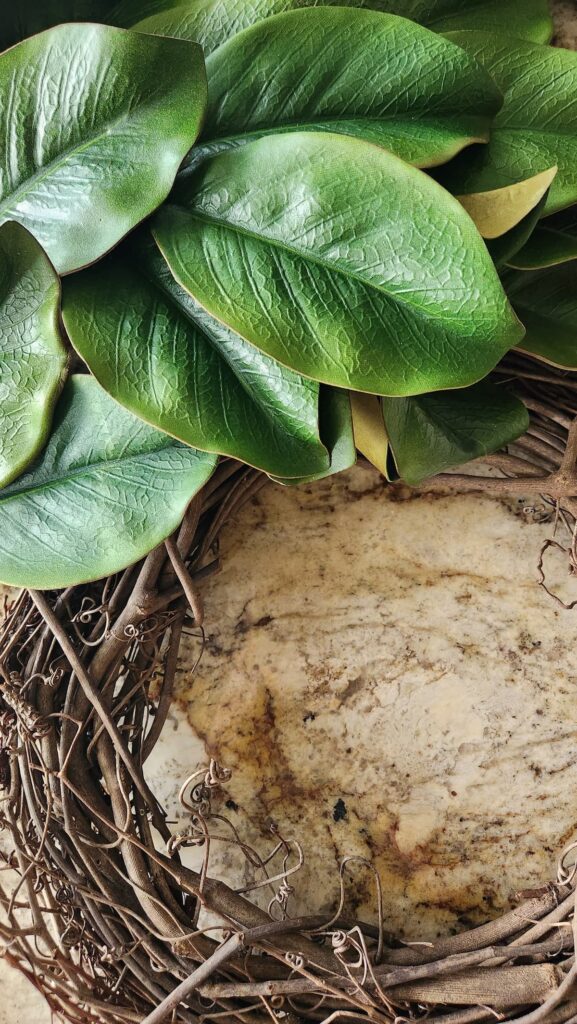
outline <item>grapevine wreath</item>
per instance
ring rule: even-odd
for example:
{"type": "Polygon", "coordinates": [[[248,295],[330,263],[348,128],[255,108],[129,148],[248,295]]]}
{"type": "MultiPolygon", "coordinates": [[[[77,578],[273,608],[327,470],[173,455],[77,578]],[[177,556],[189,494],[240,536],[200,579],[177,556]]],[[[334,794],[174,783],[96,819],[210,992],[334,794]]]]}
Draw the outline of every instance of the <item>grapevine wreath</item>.
{"type": "Polygon", "coordinates": [[[182,634],[203,627],[202,580],[217,569],[220,527],[266,482],[292,487],[344,470],[361,456],[393,482],[544,496],[573,570],[577,570],[577,54],[550,44],[553,28],[545,0],[157,0],[21,0],[0,10],[0,581],[23,590],[8,602],[0,638],[0,821],[5,872],[0,875],[0,932],[5,956],[43,992],[57,1018],[77,1022],[356,1022],[462,1024],[497,1019],[529,1024],[577,1021],[574,918],[575,866],[571,849],[561,855],[557,878],[490,923],[432,944],[403,944],[386,932],[385,895],[379,890],[374,923],[346,919],[341,900],[331,916],[291,917],[288,897],[295,850],[280,836],[271,856],[261,860],[221,817],[218,795],[227,771],[216,763],[184,782],[181,797],[190,825],[175,835],[145,777],[145,765],[166,723],[182,634]],[[245,852],[261,878],[255,890],[239,892],[210,875],[210,848],[223,832],[245,852]],[[201,851],[199,870],[185,866],[180,851],[190,845],[201,851]]]}

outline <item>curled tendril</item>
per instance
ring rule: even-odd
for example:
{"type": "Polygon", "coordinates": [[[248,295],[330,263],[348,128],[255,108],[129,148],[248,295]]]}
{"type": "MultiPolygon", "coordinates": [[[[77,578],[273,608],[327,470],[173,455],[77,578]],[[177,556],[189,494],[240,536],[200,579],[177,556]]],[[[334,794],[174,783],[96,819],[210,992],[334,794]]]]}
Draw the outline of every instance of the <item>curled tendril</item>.
{"type": "Polygon", "coordinates": [[[285,960],[289,965],[297,970],[302,969],[305,965],[305,961],[304,957],[300,954],[295,953],[288,951],[285,954],[285,960]]]}
{"type": "Polygon", "coordinates": [[[571,853],[577,852],[577,839],[568,844],[562,852],[559,858],[557,868],[557,878],[559,883],[565,885],[569,885],[573,883],[577,874],[577,855],[569,867],[566,867],[566,862],[571,853]]]}
{"type": "Polygon", "coordinates": [[[223,783],[229,781],[232,776],[231,770],[220,765],[215,759],[211,759],[208,768],[201,768],[191,774],[182,785],[179,792],[179,802],[182,808],[194,815],[200,813],[205,817],[210,814],[211,800],[213,792],[221,788],[223,783]],[[190,795],[187,799],[187,791],[190,795]]]}

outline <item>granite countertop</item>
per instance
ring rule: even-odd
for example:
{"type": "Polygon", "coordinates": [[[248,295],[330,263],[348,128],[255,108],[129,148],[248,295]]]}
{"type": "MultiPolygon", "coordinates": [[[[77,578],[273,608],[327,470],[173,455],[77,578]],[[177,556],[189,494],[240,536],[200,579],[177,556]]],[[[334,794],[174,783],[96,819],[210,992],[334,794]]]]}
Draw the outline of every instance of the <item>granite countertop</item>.
{"type": "MultiPolygon", "coordinates": [[[[577,832],[577,812],[567,794],[577,788],[575,693],[577,685],[576,613],[562,609],[535,583],[540,544],[551,534],[551,524],[535,522],[522,500],[412,493],[389,488],[373,470],[358,467],[338,478],[293,490],[269,486],[222,536],[222,573],[204,588],[208,613],[206,650],[195,674],[185,670],[198,656],[198,642],[189,640],[177,686],[178,703],[151,772],[175,817],[177,783],[211,756],[234,772],[217,806],[262,854],[272,848],[271,821],[286,839],[299,839],[306,856],[305,867],[290,881],[296,886],[290,909],[295,913],[332,911],[338,898],[338,867],[344,856],[361,856],[378,870],[384,885],[386,928],[409,939],[425,939],[476,923],[508,907],[512,892],[552,879],[560,847],[577,832]]],[[[358,863],[347,877],[347,907],[375,919],[373,871],[358,863]]],[[[243,885],[255,877],[228,845],[214,849],[213,871],[243,885]]],[[[552,555],[547,565],[549,580],[563,595],[577,597],[577,582],[567,579],[565,561],[552,555]]]]}

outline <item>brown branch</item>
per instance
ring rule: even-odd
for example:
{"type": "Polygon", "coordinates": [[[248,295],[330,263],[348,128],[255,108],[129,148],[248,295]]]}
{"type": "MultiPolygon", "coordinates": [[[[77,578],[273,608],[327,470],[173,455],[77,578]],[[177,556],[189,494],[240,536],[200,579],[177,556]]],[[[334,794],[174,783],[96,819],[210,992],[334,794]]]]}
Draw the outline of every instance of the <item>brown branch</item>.
{"type": "Polygon", "coordinates": [[[155,800],[140,771],[133,762],[131,755],[115,723],[104,706],[99,693],[88,674],[75,649],[58,619],[43,594],[38,591],[30,591],[30,595],[34,603],[49,626],[71,666],[82,688],[87,699],[97,712],[106,731],[138,790],[152,808],[155,804],[155,800]]]}
{"type": "Polygon", "coordinates": [[[177,1010],[180,1003],[185,1001],[201,984],[211,976],[229,960],[233,957],[243,943],[245,937],[240,933],[236,933],[231,936],[201,965],[186,979],[172,991],[158,1007],[143,1020],[141,1024],[162,1024],[170,1014],[177,1010]]]}

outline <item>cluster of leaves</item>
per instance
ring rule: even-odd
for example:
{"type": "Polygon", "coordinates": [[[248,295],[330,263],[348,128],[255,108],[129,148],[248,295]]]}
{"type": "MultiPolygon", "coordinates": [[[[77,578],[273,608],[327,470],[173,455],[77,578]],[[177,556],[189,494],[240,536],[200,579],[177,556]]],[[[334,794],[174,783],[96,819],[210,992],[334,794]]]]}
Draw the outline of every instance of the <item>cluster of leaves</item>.
{"type": "Polygon", "coordinates": [[[485,379],[509,348],[520,347],[556,364],[576,367],[577,289],[577,55],[553,47],[545,0],[259,0],[21,0],[0,12],[0,404],[0,579],[37,589],[67,586],[117,571],[142,556],[176,528],[190,499],[210,476],[220,455],[235,457],[285,483],[321,478],[351,465],[360,449],[388,474],[413,482],[501,447],[527,429],[527,411],[507,389],[485,379]]]}

